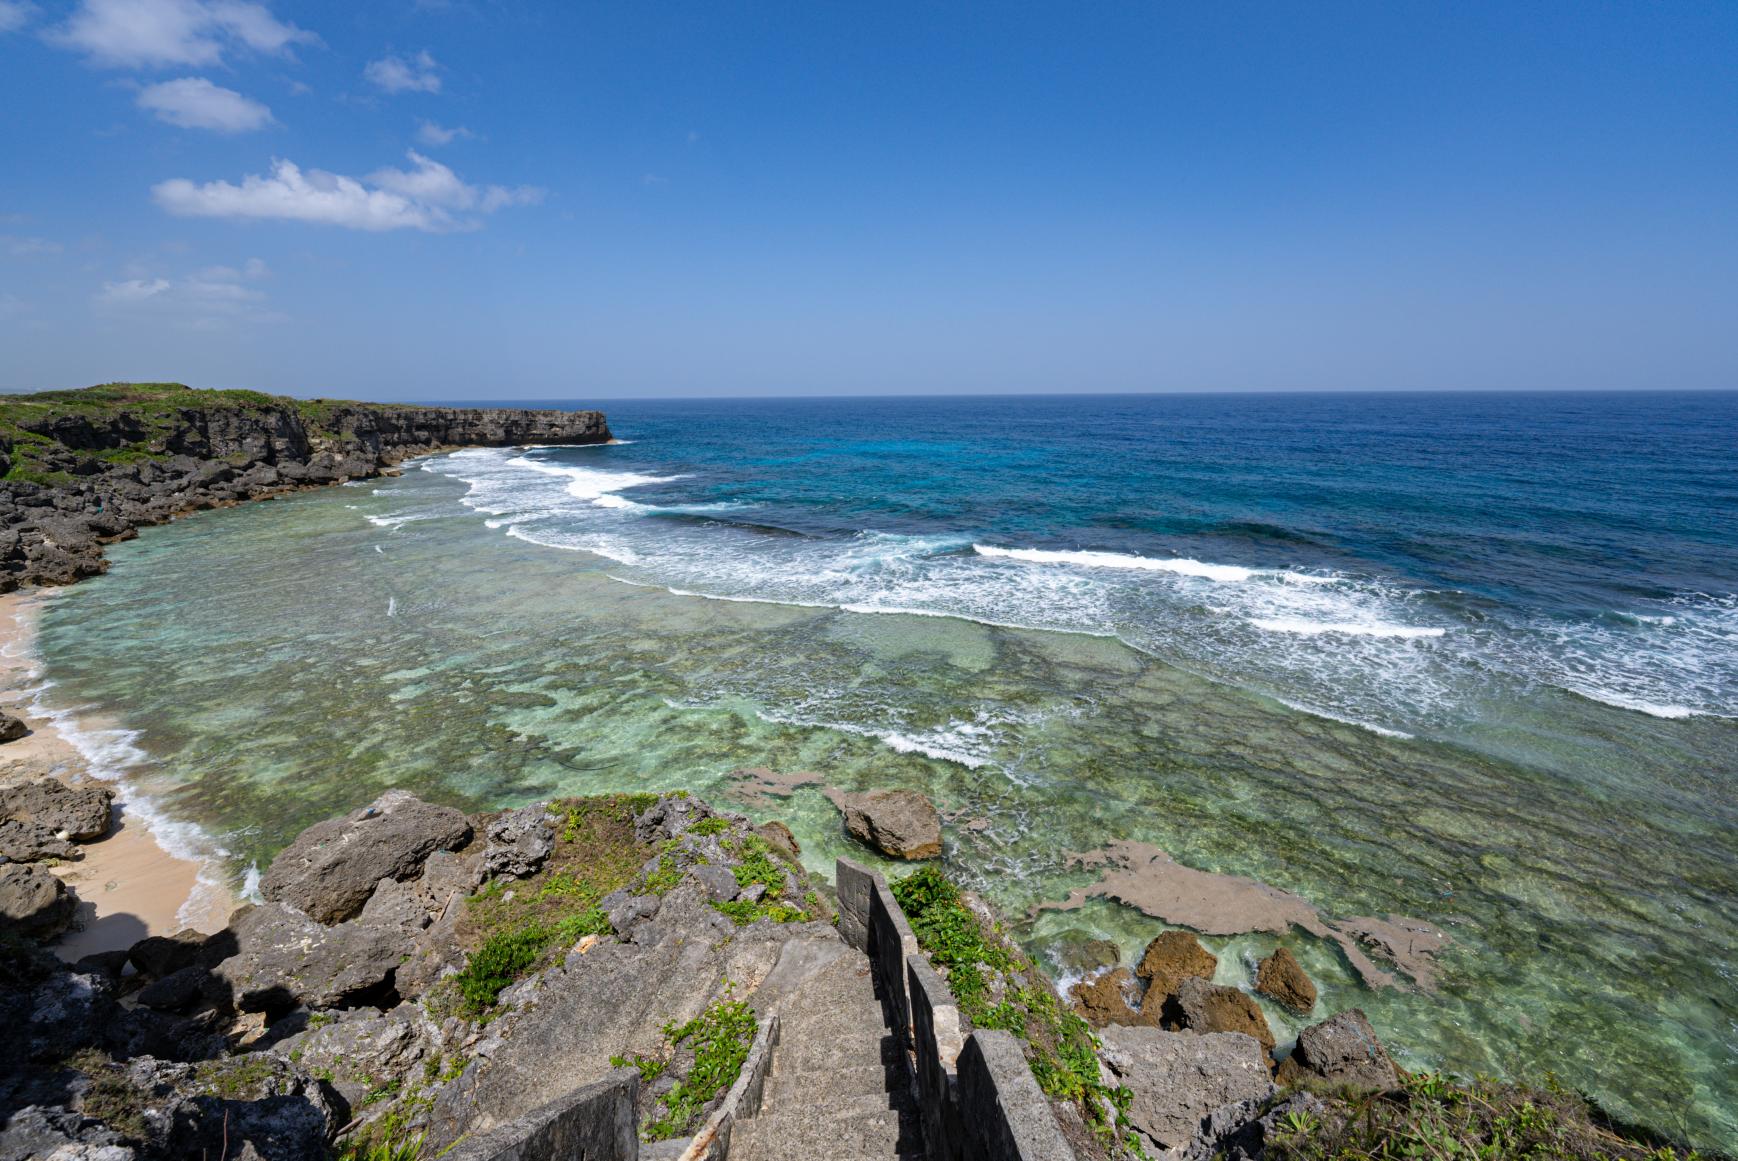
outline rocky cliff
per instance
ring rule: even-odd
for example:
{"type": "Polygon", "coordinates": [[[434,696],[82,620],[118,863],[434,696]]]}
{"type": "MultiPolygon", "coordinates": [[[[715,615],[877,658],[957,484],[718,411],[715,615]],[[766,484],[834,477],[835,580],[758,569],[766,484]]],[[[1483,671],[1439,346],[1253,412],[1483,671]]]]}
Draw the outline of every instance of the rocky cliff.
{"type": "Polygon", "coordinates": [[[105,570],[102,544],[135,536],[137,527],[166,521],[181,513],[273,495],[287,490],[379,475],[402,459],[448,447],[602,443],[612,438],[603,415],[595,411],[451,408],[294,399],[247,391],[202,391],[175,384],[111,384],[98,387],[0,398],[0,593],[31,584],[66,584],[105,570]]]}

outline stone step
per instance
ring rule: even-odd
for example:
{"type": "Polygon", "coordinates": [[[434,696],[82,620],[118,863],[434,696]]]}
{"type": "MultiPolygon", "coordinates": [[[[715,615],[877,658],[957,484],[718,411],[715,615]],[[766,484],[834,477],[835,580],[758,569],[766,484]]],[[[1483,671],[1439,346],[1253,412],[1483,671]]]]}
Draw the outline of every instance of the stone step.
{"type": "Polygon", "coordinates": [[[883,1069],[903,1065],[897,1044],[890,1033],[883,1030],[876,1035],[853,1033],[828,1038],[800,1039],[781,1033],[781,1043],[773,1059],[771,1074],[778,1076],[880,1065],[883,1069]]]}
{"type": "Polygon", "coordinates": [[[767,1078],[763,1091],[762,1107],[770,1110],[787,1101],[813,1100],[816,1093],[851,1095],[871,1093],[886,1096],[889,1092],[887,1069],[877,1063],[828,1069],[820,1072],[801,1072],[775,1073],[767,1078]]]}
{"type": "MultiPolygon", "coordinates": [[[[895,1094],[883,1091],[875,1093],[826,1093],[824,1100],[829,1110],[840,1116],[852,1116],[887,1111],[900,1112],[910,1101],[902,1101],[895,1094]]],[[[827,1091],[812,1084],[806,1096],[800,1095],[774,1103],[763,1101],[758,1116],[769,1117],[785,1112],[806,1109],[827,1091]]],[[[815,1078],[818,1083],[819,1074],[806,1074],[815,1078]]]]}
{"type": "Polygon", "coordinates": [[[858,1157],[889,1158],[923,1152],[920,1129],[916,1117],[902,1117],[897,1111],[847,1112],[834,1109],[829,1101],[817,1101],[810,1107],[770,1113],[737,1123],[732,1130],[730,1153],[733,1161],[786,1161],[858,1157]]]}

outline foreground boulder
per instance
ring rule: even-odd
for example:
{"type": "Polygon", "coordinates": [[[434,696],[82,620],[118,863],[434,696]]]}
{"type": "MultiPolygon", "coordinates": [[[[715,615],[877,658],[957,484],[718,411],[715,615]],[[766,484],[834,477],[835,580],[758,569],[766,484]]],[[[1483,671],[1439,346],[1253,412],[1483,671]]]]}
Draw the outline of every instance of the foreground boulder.
{"type": "Polygon", "coordinates": [[[1255,991],[1270,997],[1289,1009],[1300,1014],[1307,1013],[1314,1007],[1318,993],[1313,982],[1289,950],[1282,945],[1259,963],[1255,983],[1255,991]]]}
{"type": "Polygon", "coordinates": [[[1239,989],[1215,985],[1197,976],[1183,980],[1178,990],[1166,999],[1163,1008],[1163,1023],[1169,1029],[1202,1033],[1236,1032],[1246,1035],[1259,1042],[1264,1052],[1271,1052],[1276,1042],[1263,1013],[1253,999],[1239,989]]]}
{"type": "Polygon", "coordinates": [[[1200,945],[1194,934],[1181,930],[1170,930],[1162,933],[1149,943],[1135,969],[1135,975],[1146,981],[1151,994],[1158,1000],[1176,991],[1185,979],[1197,977],[1210,980],[1217,967],[1217,958],[1200,945]]]}
{"type": "Polygon", "coordinates": [[[910,860],[934,858],[941,854],[941,822],[937,811],[925,796],[912,789],[870,791],[862,794],[833,793],[829,796],[841,811],[847,831],[859,841],[891,857],[910,860]]]}
{"type": "Polygon", "coordinates": [[[9,713],[0,712],[0,743],[15,741],[25,736],[30,732],[28,726],[19,718],[9,713]]]}
{"type": "Polygon", "coordinates": [[[42,939],[50,939],[65,931],[72,919],[77,903],[76,897],[58,877],[36,864],[8,864],[0,867],[0,925],[10,926],[22,934],[42,939]]]}
{"type": "Polygon", "coordinates": [[[324,1084],[286,1061],[271,1055],[252,1054],[191,1064],[140,1057],[126,1063],[97,1068],[79,1101],[85,1115],[100,1117],[149,1157],[252,1159],[256,1161],[324,1161],[328,1142],[343,1122],[324,1084]]]}
{"type": "Polygon", "coordinates": [[[234,940],[237,952],[212,969],[217,998],[243,1011],[256,1011],[274,1015],[301,1006],[317,1009],[339,1007],[390,993],[393,974],[410,949],[400,932],[374,924],[355,922],[325,927],[281,903],[269,903],[240,910],[231,920],[226,936],[234,940]]]}
{"type": "Polygon", "coordinates": [[[1153,1153],[1184,1148],[1196,1140],[1213,1114],[1230,1106],[1255,1107],[1274,1093],[1265,1050],[1254,1038],[1234,1033],[1189,1034],[1144,1027],[1109,1027],[1100,1032],[1102,1062],[1133,1095],[1127,1114],[1132,1126],[1146,1138],[1153,1153]]]}
{"type": "Polygon", "coordinates": [[[1296,1049],[1280,1066],[1277,1077],[1281,1084],[1293,1085],[1307,1078],[1364,1088],[1385,1090],[1397,1087],[1399,1080],[1397,1069],[1362,1011],[1351,1008],[1299,1033],[1296,1049]]]}
{"type": "Polygon", "coordinates": [[[259,884],[266,900],[286,904],[325,924],[339,923],[359,913],[382,879],[404,880],[416,876],[432,852],[457,850],[470,840],[472,830],[465,816],[457,810],[429,804],[402,790],[390,790],[368,806],[343,817],[318,823],[302,832],[273,862],[259,884]]]}
{"type": "Polygon", "coordinates": [[[83,857],[77,845],[42,824],[9,819],[0,820],[0,856],[15,862],[34,862],[49,859],[76,860],[83,857]]]}
{"type": "Polygon", "coordinates": [[[73,840],[88,841],[103,837],[109,829],[111,818],[112,791],[105,787],[89,785],[74,788],[56,779],[44,778],[0,790],[0,815],[21,822],[33,823],[73,840]]]}

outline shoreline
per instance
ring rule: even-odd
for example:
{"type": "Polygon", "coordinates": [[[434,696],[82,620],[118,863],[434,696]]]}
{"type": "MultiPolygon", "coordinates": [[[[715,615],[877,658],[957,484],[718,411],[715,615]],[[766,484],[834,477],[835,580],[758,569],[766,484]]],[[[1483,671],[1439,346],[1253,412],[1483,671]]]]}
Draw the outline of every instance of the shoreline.
{"type": "Polygon", "coordinates": [[[0,783],[52,777],[73,786],[98,781],[115,792],[110,831],[102,838],[80,846],[82,860],[54,865],[52,869],[78,896],[80,906],[72,928],[53,945],[54,954],[69,962],[100,951],[123,950],[148,935],[168,935],[188,927],[208,934],[221,930],[239,902],[217,862],[222,852],[214,849],[205,858],[169,849],[164,832],[174,825],[158,817],[148,798],[117,769],[90,752],[90,741],[108,726],[81,722],[73,713],[44,704],[45,685],[35,631],[45,595],[38,591],[0,594],[0,707],[22,719],[32,732],[0,747],[0,783]]]}

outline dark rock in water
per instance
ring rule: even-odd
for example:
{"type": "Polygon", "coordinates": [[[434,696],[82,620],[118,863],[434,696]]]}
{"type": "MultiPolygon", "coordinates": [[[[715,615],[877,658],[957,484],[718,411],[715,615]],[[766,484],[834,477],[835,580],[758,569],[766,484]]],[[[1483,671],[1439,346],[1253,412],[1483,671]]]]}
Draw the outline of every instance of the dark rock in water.
{"type": "Polygon", "coordinates": [[[800,857],[801,849],[797,840],[787,825],[776,819],[757,826],[756,832],[773,847],[794,858],[800,857]]]}
{"type": "Polygon", "coordinates": [[[1364,1088],[1384,1090],[1396,1087],[1399,1082],[1397,1070],[1362,1011],[1351,1008],[1300,1032],[1296,1048],[1280,1066],[1277,1076],[1280,1083],[1290,1085],[1309,1078],[1364,1088]]]}
{"type": "MultiPolygon", "coordinates": [[[[13,741],[24,737],[30,732],[28,726],[20,719],[12,714],[0,712],[0,743],[13,741]]],[[[13,534],[13,542],[17,540],[16,534],[13,534]]]]}
{"type": "Polygon", "coordinates": [[[1210,980],[1217,967],[1217,958],[1200,945],[1194,934],[1181,930],[1167,930],[1149,943],[1135,969],[1135,974],[1147,982],[1150,993],[1159,1001],[1176,991],[1185,979],[1196,977],[1210,980]]]}
{"type": "Polygon", "coordinates": [[[101,838],[108,832],[111,819],[112,791],[105,787],[95,786],[70,787],[57,779],[45,778],[0,790],[0,814],[17,821],[37,823],[53,832],[63,832],[71,839],[86,841],[101,838]]]}
{"type": "Polygon", "coordinates": [[[522,878],[535,873],[551,854],[554,844],[554,831],[546,808],[540,804],[504,813],[487,825],[485,836],[487,841],[483,856],[484,868],[489,875],[506,875],[522,878]]]}
{"type": "Polygon", "coordinates": [[[914,860],[938,857],[941,852],[941,824],[939,814],[925,796],[913,790],[897,789],[854,794],[832,791],[828,795],[842,813],[847,831],[862,843],[891,857],[914,860]]]}
{"type": "Polygon", "coordinates": [[[1307,1013],[1314,1007],[1317,997],[1315,985],[1289,950],[1282,945],[1259,963],[1254,990],[1270,997],[1296,1013],[1307,1013]]]}
{"type": "Polygon", "coordinates": [[[40,823],[6,819],[0,821],[0,855],[15,862],[34,862],[51,858],[67,860],[82,859],[82,851],[70,839],[62,839],[50,828],[40,823]]]}
{"type": "Polygon", "coordinates": [[[47,870],[33,864],[10,863],[0,867],[0,920],[21,933],[40,939],[50,939],[62,933],[70,923],[77,905],[77,899],[61,880],[47,870]]]}
{"type": "Polygon", "coordinates": [[[1090,934],[1078,928],[1064,934],[1054,949],[1055,959],[1064,972],[1070,974],[1091,975],[1119,966],[1122,952],[1114,941],[1090,938],[1090,934]]]}
{"type": "Polygon", "coordinates": [[[268,903],[236,912],[227,930],[238,951],[213,968],[207,994],[240,1010],[276,1014],[301,1006],[318,1009],[344,1006],[390,993],[393,974],[412,946],[401,932],[359,921],[325,927],[282,903],[268,903]]]}
{"type": "Polygon", "coordinates": [[[1260,1043],[1264,1052],[1271,1052],[1275,1045],[1275,1039],[1260,1008],[1250,996],[1236,988],[1215,985],[1199,977],[1190,977],[1183,981],[1175,993],[1166,998],[1162,1010],[1162,1021],[1166,1028],[1200,1033],[1233,1032],[1250,1036],[1260,1043]]]}
{"type": "Polygon", "coordinates": [[[404,790],[391,790],[366,807],[340,818],[317,823],[301,833],[272,863],[260,883],[265,899],[286,904],[325,924],[338,923],[359,913],[381,879],[404,880],[418,875],[430,853],[458,849],[471,839],[471,827],[462,812],[424,802],[404,790]]]}
{"type": "Polygon", "coordinates": [[[1114,1025],[1132,1025],[1140,1022],[1140,1017],[1128,1002],[1128,994],[1132,990],[1133,978],[1127,968],[1118,968],[1075,985],[1070,989],[1076,1011],[1096,1029],[1114,1025]]]}
{"type": "Polygon", "coordinates": [[[1216,1112],[1248,1102],[1251,1111],[1275,1092],[1263,1047],[1250,1036],[1224,1032],[1196,1035],[1143,1027],[1108,1027],[1099,1033],[1104,1064],[1133,1095],[1127,1114],[1132,1127],[1145,1137],[1153,1153],[1190,1146],[1216,1112]]]}

